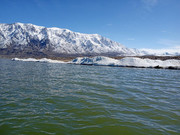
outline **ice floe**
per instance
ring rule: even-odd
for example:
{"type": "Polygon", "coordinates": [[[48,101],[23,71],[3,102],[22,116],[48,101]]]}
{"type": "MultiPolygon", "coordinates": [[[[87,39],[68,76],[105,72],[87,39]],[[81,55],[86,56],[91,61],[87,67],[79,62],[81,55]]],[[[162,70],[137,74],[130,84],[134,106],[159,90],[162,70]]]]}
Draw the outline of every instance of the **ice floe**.
{"type": "Polygon", "coordinates": [[[134,67],[151,68],[175,68],[180,69],[180,60],[177,60],[171,59],[163,61],[161,60],[143,59],[135,57],[127,57],[120,59],[119,60],[107,57],[102,56],[99,56],[95,57],[91,57],[93,58],[85,57],[79,57],[71,61],[72,64],[89,65],[95,65],[108,66],[112,66],[129,67],[134,67]]]}

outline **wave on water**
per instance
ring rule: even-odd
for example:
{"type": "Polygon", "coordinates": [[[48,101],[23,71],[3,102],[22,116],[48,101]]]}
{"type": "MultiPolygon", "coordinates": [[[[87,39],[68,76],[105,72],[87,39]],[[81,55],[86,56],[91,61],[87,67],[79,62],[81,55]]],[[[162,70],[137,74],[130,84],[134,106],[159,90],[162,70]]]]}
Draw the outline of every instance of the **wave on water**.
{"type": "Polygon", "coordinates": [[[14,58],[11,60],[18,61],[29,61],[40,62],[57,63],[66,63],[70,64],[87,65],[104,66],[111,66],[126,67],[130,67],[147,68],[159,68],[180,69],[180,60],[171,59],[167,60],[159,60],[145,59],[134,57],[127,57],[120,59],[115,59],[107,57],[101,56],[97,56],[95,57],[91,57],[93,58],[87,57],[79,57],[71,61],[67,62],[65,62],[57,60],[53,60],[45,58],[39,59],[30,58],[26,59],[14,58]]]}

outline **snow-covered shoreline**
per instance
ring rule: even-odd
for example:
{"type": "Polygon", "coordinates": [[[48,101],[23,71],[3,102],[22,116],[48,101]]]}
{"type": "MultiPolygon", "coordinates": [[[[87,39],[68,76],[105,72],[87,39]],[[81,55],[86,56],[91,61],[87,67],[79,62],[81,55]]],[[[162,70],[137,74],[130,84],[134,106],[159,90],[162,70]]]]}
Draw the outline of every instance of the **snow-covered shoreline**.
{"type": "Polygon", "coordinates": [[[146,59],[139,58],[135,57],[127,57],[120,59],[115,59],[103,56],[98,56],[94,57],[91,57],[93,58],[87,57],[79,57],[71,61],[67,62],[65,62],[57,60],[53,60],[45,58],[39,59],[30,58],[26,59],[13,58],[12,60],[17,61],[28,61],[39,62],[56,63],[74,64],[81,65],[86,65],[103,66],[109,66],[124,67],[128,67],[145,68],[155,68],[172,69],[180,69],[180,60],[171,59],[162,61],[163,60],[154,60],[146,58],[146,59]]]}
{"type": "Polygon", "coordinates": [[[23,59],[19,58],[13,58],[10,60],[15,61],[20,61],[31,62],[29,61],[36,62],[40,62],[53,63],[67,63],[63,61],[49,59],[45,58],[38,59],[32,58],[23,59]]]}
{"type": "Polygon", "coordinates": [[[127,57],[120,59],[119,60],[107,57],[99,56],[91,58],[87,57],[79,57],[73,60],[71,63],[75,64],[86,65],[106,66],[112,66],[125,67],[129,67],[146,68],[169,68],[180,69],[180,60],[173,60],[175,59],[169,60],[164,60],[166,61],[158,60],[144,59],[133,57],[127,57]]]}

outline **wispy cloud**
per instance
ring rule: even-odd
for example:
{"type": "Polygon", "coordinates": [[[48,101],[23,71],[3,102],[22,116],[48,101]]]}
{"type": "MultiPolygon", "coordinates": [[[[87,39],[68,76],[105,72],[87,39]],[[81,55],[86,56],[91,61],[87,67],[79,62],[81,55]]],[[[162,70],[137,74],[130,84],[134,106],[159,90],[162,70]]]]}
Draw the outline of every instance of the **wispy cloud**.
{"type": "Polygon", "coordinates": [[[164,45],[170,47],[180,46],[180,41],[174,40],[164,39],[160,39],[158,42],[158,44],[164,45]]]}
{"type": "Polygon", "coordinates": [[[179,55],[180,53],[180,47],[179,49],[175,48],[167,48],[163,49],[140,49],[140,51],[145,52],[148,54],[155,55],[161,55],[159,56],[166,55],[179,55]]]}
{"type": "Polygon", "coordinates": [[[160,31],[163,33],[167,33],[167,31],[165,30],[160,31]]]}
{"type": "Polygon", "coordinates": [[[144,8],[150,11],[152,10],[152,8],[158,4],[159,0],[141,0],[144,6],[144,8]]]}
{"type": "Polygon", "coordinates": [[[42,1],[40,0],[34,0],[35,4],[39,7],[42,7],[43,5],[42,1]]]}
{"type": "Polygon", "coordinates": [[[129,38],[126,40],[133,41],[136,39],[134,38],[129,38]]]}
{"type": "Polygon", "coordinates": [[[54,6],[53,1],[37,0],[33,0],[35,4],[38,8],[45,9],[47,10],[47,6],[52,5],[50,6],[54,6]]]}
{"type": "Polygon", "coordinates": [[[109,24],[105,24],[108,26],[112,26],[112,24],[110,22],[109,24]]]}
{"type": "Polygon", "coordinates": [[[165,47],[161,49],[157,49],[143,48],[139,50],[147,52],[151,54],[162,55],[167,53],[168,52],[170,54],[176,54],[174,53],[180,54],[180,41],[174,40],[164,39],[162,39],[157,42],[157,43],[162,45],[165,47]]]}
{"type": "Polygon", "coordinates": [[[152,55],[168,55],[166,54],[173,55],[177,55],[175,54],[179,55],[180,53],[180,46],[176,46],[174,47],[169,48],[157,49],[146,49],[148,48],[139,49],[140,51],[145,52],[152,55]]]}

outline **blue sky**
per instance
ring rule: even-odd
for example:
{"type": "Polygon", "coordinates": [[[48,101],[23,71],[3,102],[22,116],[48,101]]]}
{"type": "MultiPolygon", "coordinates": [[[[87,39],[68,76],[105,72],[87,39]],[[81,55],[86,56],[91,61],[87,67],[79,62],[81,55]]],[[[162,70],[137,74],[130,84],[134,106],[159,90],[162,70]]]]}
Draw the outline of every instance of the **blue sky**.
{"type": "Polygon", "coordinates": [[[133,48],[150,48],[154,49],[169,48],[180,48],[180,0],[0,0],[0,23],[15,23],[13,22],[31,23],[37,25],[48,27],[53,27],[66,28],[76,32],[87,33],[91,34],[96,33],[106,37],[123,44],[128,47],[133,48]]]}

